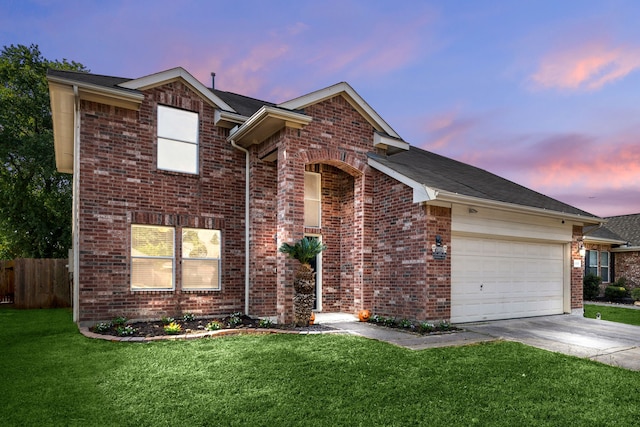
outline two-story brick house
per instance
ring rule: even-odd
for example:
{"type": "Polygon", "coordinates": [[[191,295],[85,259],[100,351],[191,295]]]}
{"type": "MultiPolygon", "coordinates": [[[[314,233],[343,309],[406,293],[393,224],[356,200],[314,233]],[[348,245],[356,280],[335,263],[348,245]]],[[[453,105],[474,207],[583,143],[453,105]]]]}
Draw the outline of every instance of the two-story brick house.
{"type": "Polygon", "coordinates": [[[317,259],[317,311],[355,313],[363,307],[381,315],[421,320],[446,319],[456,322],[566,313],[582,308],[582,260],[577,252],[583,226],[601,222],[599,218],[474,167],[410,146],[347,83],[340,83],[277,105],[204,86],[181,67],[136,79],[63,71],[49,71],[57,168],[74,176],[73,227],[74,316],[77,321],[96,321],[123,315],[133,318],[156,318],[188,312],[212,315],[241,311],[251,315],[275,317],[281,322],[292,321],[292,278],[296,263],[277,251],[278,245],[305,237],[321,239],[328,247],[317,259]]]}

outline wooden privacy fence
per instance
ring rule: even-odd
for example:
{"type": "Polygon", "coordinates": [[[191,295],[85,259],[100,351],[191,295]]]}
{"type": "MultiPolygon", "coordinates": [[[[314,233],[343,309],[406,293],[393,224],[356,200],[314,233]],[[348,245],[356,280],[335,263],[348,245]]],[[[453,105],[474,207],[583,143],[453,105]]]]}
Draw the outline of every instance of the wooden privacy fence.
{"type": "Polygon", "coordinates": [[[0,261],[0,302],[13,302],[15,307],[24,309],[39,308],[71,307],[71,285],[67,265],[69,260],[63,259],[18,259],[11,261],[0,261]]]}

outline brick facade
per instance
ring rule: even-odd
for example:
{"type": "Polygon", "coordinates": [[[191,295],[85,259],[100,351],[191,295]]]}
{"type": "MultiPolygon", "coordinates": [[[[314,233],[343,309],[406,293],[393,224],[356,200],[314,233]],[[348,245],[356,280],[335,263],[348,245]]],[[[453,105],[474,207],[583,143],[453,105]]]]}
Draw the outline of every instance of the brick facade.
{"type": "Polygon", "coordinates": [[[635,251],[633,252],[616,252],[614,255],[614,263],[615,279],[625,277],[627,280],[626,284],[629,289],[640,287],[640,252],[635,251]]]}
{"type": "MultiPolygon", "coordinates": [[[[439,235],[445,245],[451,245],[452,208],[413,202],[412,188],[368,166],[367,152],[385,153],[373,147],[374,127],[340,94],[305,108],[303,113],[314,120],[301,129],[285,127],[261,143],[249,147],[249,180],[250,256],[245,259],[245,154],[228,143],[229,130],[214,125],[214,108],[179,79],[144,91],[144,99],[138,112],[83,100],[81,106],[78,227],[79,255],[78,277],[80,321],[104,320],[123,315],[132,318],[157,318],[190,312],[200,315],[221,315],[244,310],[246,302],[252,315],[277,317],[279,322],[292,322],[292,282],[297,263],[277,251],[279,245],[296,241],[306,235],[320,236],[328,248],[322,254],[322,311],[355,313],[368,308],[377,314],[417,320],[439,320],[451,318],[451,258],[434,259],[431,248],[439,235]],[[170,226],[176,231],[175,289],[164,291],[131,291],[131,228],[132,224],[170,226]],[[156,113],[158,104],[194,111],[199,115],[199,173],[195,175],[157,170],[156,113]],[[180,234],[184,227],[218,229],[222,235],[222,289],[214,291],[182,291],[180,234]],[[304,171],[321,173],[322,193],[321,227],[304,226],[304,171]],[[249,294],[245,302],[245,261],[249,271],[249,294]],[[277,161],[267,155],[277,150],[277,161]]],[[[582,275],[572,268],[571,308],[582,307],[582,275]]],[[[583,230],[575,227],[574,242],[583,230]]]]}
{"type": "MultiPolygon", "coordinates": [[[[80,187],[79,222],[79,282],[80,321],[106,319],[124,315],[131,318],[151,318],[184,313],[213,314],[237,311],[243,307],[244,295],[243,267],[244,263],[244,155],[226,143],[227,130],[213,127],[214,109],[179,81],[146,92],[144,101],[139,112],[85,101],[81,105],[80,187]],[[130,224],[165,225],[175,227],[177,237],[183,227],[218,228],[222,230],[222,291],[184,292],[180,289],[180,267],[176,262],[176,291],[132,291],[130,285],[130,224]],[[156,168],[156,104],[162,104],[197,112],[200,120],[200,174],[192,175],[163,171],[156,168]]],[[[181,252],[176,242],[176,253],[181,252]]]]}

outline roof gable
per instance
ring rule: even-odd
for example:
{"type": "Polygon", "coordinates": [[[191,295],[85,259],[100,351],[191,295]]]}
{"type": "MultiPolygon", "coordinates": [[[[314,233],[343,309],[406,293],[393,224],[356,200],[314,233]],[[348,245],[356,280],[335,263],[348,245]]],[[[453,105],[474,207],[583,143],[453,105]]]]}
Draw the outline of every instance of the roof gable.
{"type": "Polygon", "coordinates": [[[323,89],[318,90],[294,99],[278,104],[278,107],[293,110],[299,110],[309,106],[339,95],[344,97],[378,132],[383,132],[396,140],[402,141],[407,147],[404,149],[408,149],[408,144],[404,143],[402,139],[380,115],[346,82],[341,82],[323,89]]]}
{"type": "Polygon", "coordinates": [[[237,111],[215,93],[201,83],[182,67],[178,67],[121,83],[118,86],[122,88],[138,90],[140,91],[151,88],[163,85],[179,79],[185,82],[193,90],[206,100],[216,107],[235,113],[237,111]]]}
{"type": "Polygon", "coordinates": [[[640,214],[633,214],[631,215],[626,215],[610,217],[606,218],[607,222],[604,227],[605,228],[619,236],[632,246],[640,246],[640,214]]]}

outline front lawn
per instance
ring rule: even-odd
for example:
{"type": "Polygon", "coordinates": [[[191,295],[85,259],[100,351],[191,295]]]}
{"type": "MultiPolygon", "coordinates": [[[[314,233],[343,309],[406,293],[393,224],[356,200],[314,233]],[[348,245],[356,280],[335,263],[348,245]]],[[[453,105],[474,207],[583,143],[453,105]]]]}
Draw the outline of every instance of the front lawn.
{"type": "Polygon", "coordinates": [[[584,304],[584,317],[592,318],[596,318],[597,313],[601,313],[601,320],[604,320],[640,326],[640,310],[636,309],[622,307],[588,304],[584,304]]]}
{"type": "Polygon", "coordinates": [[[464,347],[413,351],[358,337],[338,335],[250,335],[188,341],[140,343],[115,343],[85,338],[78,333],[67,310],[42,310],[24,311],[2,308],[0,312],[0,343],[2,374],[2,394],[0,400],[1,425],[154,426],[289,426],[293,425],[338,426],[479,425],[483,426],[634,425],[640,417],[640,372],[634,372],[508,342],[500,342],[464,347]]]}

